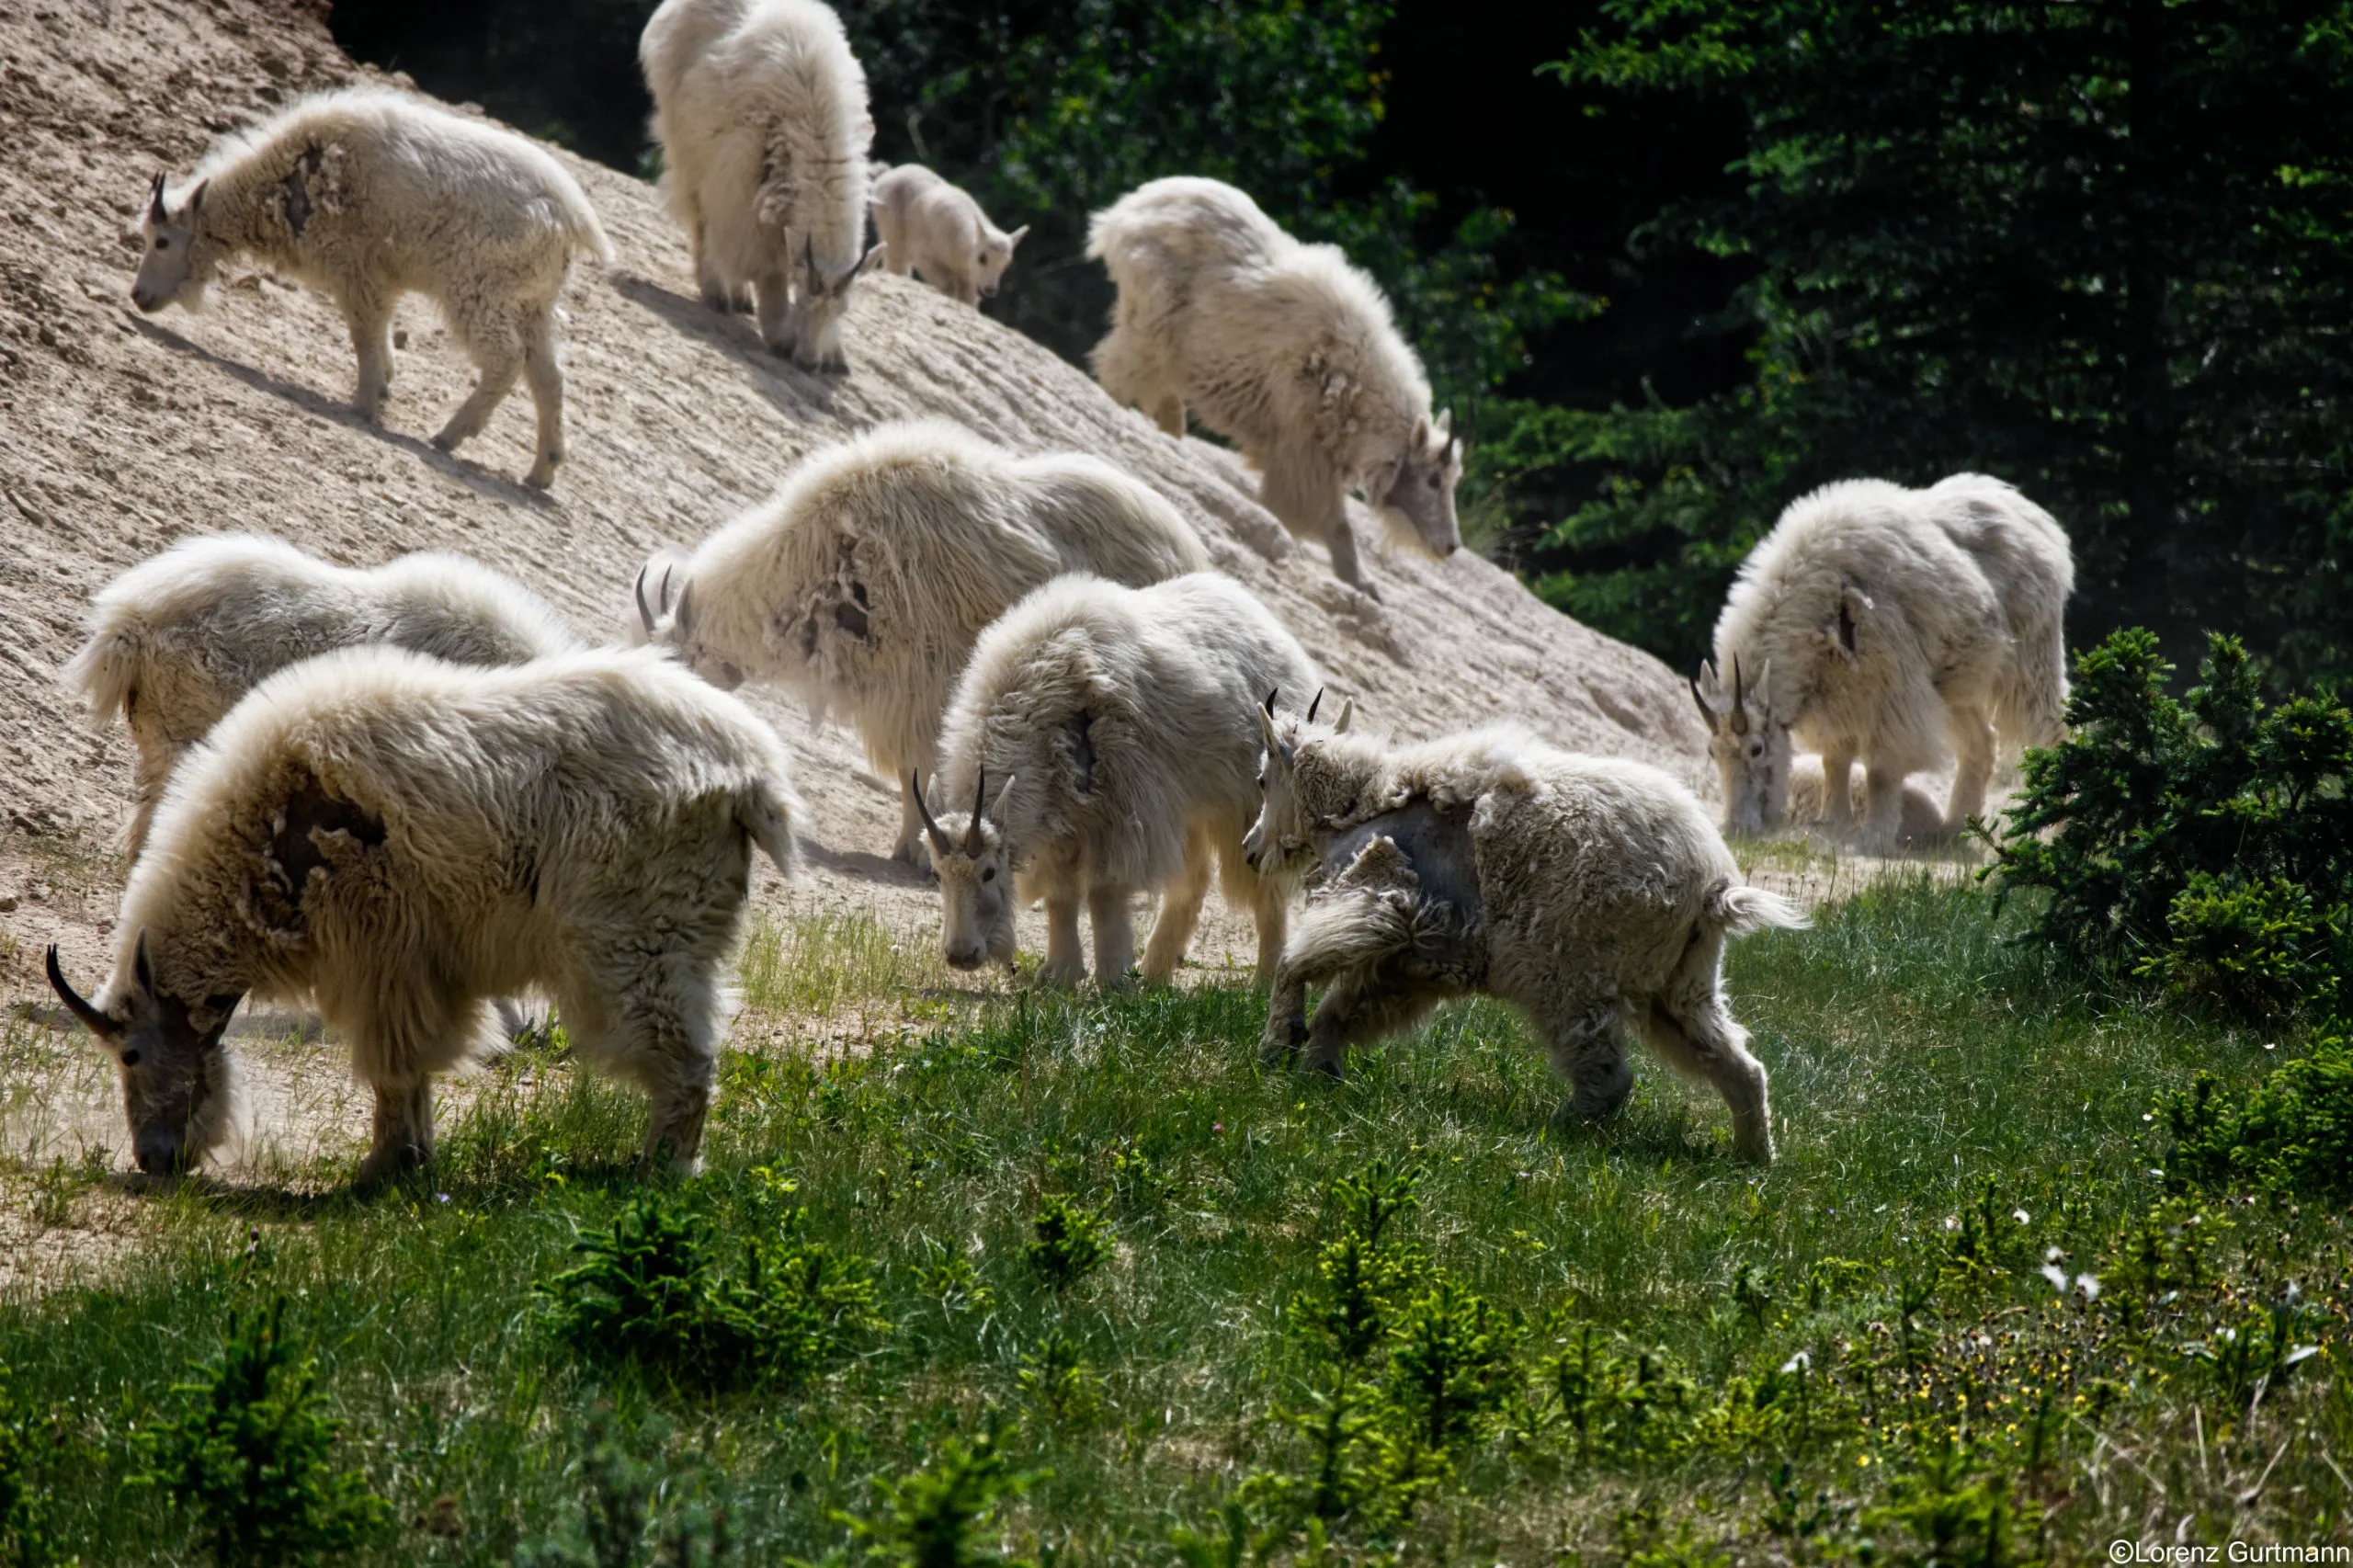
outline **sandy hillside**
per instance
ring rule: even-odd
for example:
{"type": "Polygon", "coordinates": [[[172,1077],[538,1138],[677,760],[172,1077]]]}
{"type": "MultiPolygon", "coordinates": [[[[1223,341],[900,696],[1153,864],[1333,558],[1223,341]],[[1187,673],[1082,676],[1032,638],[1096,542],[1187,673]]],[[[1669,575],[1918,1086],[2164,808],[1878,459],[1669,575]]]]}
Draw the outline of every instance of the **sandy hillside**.
{"type": "MultiPolygon", "coordinates": [[[[465,552],[524,577],[593,637],[617,633],[634,569],[659,545],[692,542],[766,490],[800,454],[891,417],[941,414],[1021,450],[1083,449],[1120,462],[1168,494],[1199,528],[1219,564],[1268,601],[1370,722],[1408,734],[1514,715],[1565,745],[1648,758],[1704,787],[1702,736],[1678,680],[1659,663],[1551,612],[1503,571],[1465,552],[1446,562],[1374,559],[1378,604],[1336,583],[1321,548],[1297,546],[1251,498],[1251,479],[1231,455],[1203,441],[1172,442],[1030,341],[914,283],[881,276],[862,283],[851,321],[852,373],[821,380],[765,353],[747,320],[715,318],[696,301],[684,245],[648,186],[568,155],[620,250],[616,267],[577,268],[566,294],[570,460],[549,494],[524,489],[531,405],[519,388],[482,437],[450,458],[425,441],[470,387],[471,369],[423,301],[401,308],[393,396],[381,429],[347,412],[356,366],[337,313],[325,301],[261,273],[232,274],[205,313],[142,318],[128,304],[138,212],[154,171],[186,171],[222,131],[259,119],[301,93],[362,79],[313,13],[256,0],[0,0],[0,651],[11,695],[0,710],[0,998],[38,995],[42,945],[60,940],[74,971],[96,985],[121,867],[114,847],[130,765],[120,731],[95,735],[55,682],[78,637],[86,597],[120,569],[192,532],[264,530],[349,565],[429,547],[465,552]]],[[[790,701],[752,692],[800,756],[815,870],[803,885],[761,884],[770,907],[867,906],[910,928],[930,913],[932,894],[875,854],[890,843],[896,806],[847,732],[813,728],[790,701]]],[[[1231,917],[1213,923],[1197,952],[1247,949],[1231,917]]]]}

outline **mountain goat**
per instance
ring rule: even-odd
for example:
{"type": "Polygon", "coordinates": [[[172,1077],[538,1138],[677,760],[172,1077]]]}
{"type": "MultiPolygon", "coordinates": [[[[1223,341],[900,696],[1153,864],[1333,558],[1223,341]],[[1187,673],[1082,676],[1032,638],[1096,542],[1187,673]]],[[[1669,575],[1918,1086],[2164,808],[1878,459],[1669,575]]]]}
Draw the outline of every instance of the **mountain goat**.
{"type": "Polygon", "coordinates": [[[882,259],[883,246],[864,251],[870,138],[867,80],[834,10],[817,0],[664,0],[641,35],[640,58],[655,107],[652,125],[665,164],[661,185],[674,215],[688,233],[701,297],[715,311],[754,309],[764,342],[805,370],[847,369],[842,321],[855,278],[882,259]]]}
{"type": "Polygon", "coordinates": [[[1918,492],[1875,480],[1834,483],[1795,502],[1743,564],[1714,631],[1715,665],[1703,665],[1693,688],[1722,779],[1729,830],[1751,835],[1779,827],[1786,813],[1793,739],[1824,757],[1823,812],[1836,831],[1850,820],[1850,766],[1859,756],[1867,767],[1861,840],[1875,850],[1892,847],[1902,836],[1904,777],[1959,756],[1942,828],[1952,835],[1981,812],[1997,746],[2052,744],[2062,733],[2067,688],[2063,619],[2074,576],[2068,540],[2052,517],[2005,482],[1962,473],[1918,492]]]}
{"type": "Polygon", "coordinates": [[[253,687],[285,666],[335,649],[381,642],[469,665],[517,665],[574,650],[579,643],[553,610],[519,584],[469,559],[432,553],[411,554],[369,571],[335,567],[279,541],[247,535],[188,539],[118,576],[93,598],[90,637],[63,672],[64,684],[80,694],[101,728],[121,715],[135,747],[129,851],[135,859],[147,840],[151,819],[174,765],[253,687]]]}
{"type": "Polygon", "coordinates": [[[61,999],[116,1055],[138,1165],[155,1176],[192,1167],[225,1136],[236,1078],[222,1036],[241,996],[308,997],[351,1048],[355,1074],[375,1090],[374,1138],[361,1179],[374,1181],[431,1156],[431,1077],[474,1055],[484,1038],[484,1000],[539,984],[551,994],[584,1059],[640,1085],[654,1101],[647,1155],[692,1167],[709,1099],[719,1020],[718,971],[736,937],[754,842],[788,874],[796,863],[794,798],[780,742],[749,711],[652,651],[574,653],[509,669],[453,665],[404,650],[372,646],[334,653],[279,672],[244,699],[177,769],[121,902],[113,974],[92,1003],[72,990],[51,950],[50,977],[61,999]]]}
{"type": "Polygon", "coordinates": [[[1473,992],[1496,996],[1523,1011],[1573,1088],[1564,1112],[1595,1119],[1618,1109],[1632,1087],[1621,1036],[1630,1027],[1675,1068],[1718,1089],[1732,1111],[1735,1152],[1760,1162],[1772,1158],[1767,1074],[1726,1007],[1719,971],[1727,936],[1761,927],[1802,926],[1802,916],[1777,896],[1740,884],[1737,866],[1698,801],[1668,775],[1639,763],[1558,752],[1518,725],[1502,724],[1403,747],[1295,720],[1261,717],[1265,799],[1245,849],[1261,869],[1310,871],[1321,881],[1280,960],[1264,1042],[1268,1061],[1287,1060],[1304,1045],[1307,1066],[1337,1077],[1347,1047],[1410,1028],[1442,1000],[1473,992]],[[1327,985],[1311,1026],[1304,1011],[1307,984],[1327,985]]]}
{"type": "MultiPolygon", "coordinates": [[[[1171,504],[1146,485],[1095,458],[1071,454],[1017,458],[952,424],[926,421],[887,425],[809,457],[787,476],[772,497],[736,517],[681,561],[659,557],[640,574],[635,597],[644,631],[723,689],[748,678],[776,679],[818,710],[844,715],[858,732],[877,772],[904,785],[911,771],[936,772],[940,720],[966,659],[981,632],[1031,589],[1063,573],[1083,571],[1133,586],[1209,568],[1199,538],[1171,504]]],[[[914,791],[905,792],[895,856],[919,863],[923,826],[914,791]]]]}
{"type": "Polygon", "coordinates": [[[1027,224],[1008,234],[995,226],[970,194],[923,165],[904,165],[878,171],[871,186],[870,203],[890,270],[903,276],[913,270],[936,290],[969,306],[994,295],[1017,245],[1029,231],[1027,224]]]}
{"type": "Polygon", "coordinates": [[[1292,533],[1325,542],[1338,577],[1369,594],[1346,515],[1344,494],[1354,487],[1382,514],[1394,536],[1441,558],[1461,547],[1453,498],[1464,455],[1446,412],[1430,418],[1431,392],[1418,358],[1393,324],[1385,297],[1336,246],[1299,244],[1239,189],[1211,179],[1174,176],[1147,183],[1091,219],[1087,255],[1105,263],[1118,291],[1113,329],[1093,354],[1099,383],[1118,402],[1141,405],[1170,436],[1183,436],[1188,403],[1207,427],[1237,442],[1262,476],[1262,501],[1292,533]]]}
{"type": "Polygon", "coordinates": [[[142,229],[143,257],[131,293],[139,311],[151,313],[176,301],[197,309],[223,262],[244,254],[330,295],[342,310],[358,358],[356,412],[376,422],[392,373],[388,332],[397,301],[411,290],[432,298],[480,373],[477,387],[432,440],[445,451],[478,434],[520,377],[529,386],[539,422],[529,485],[547,487],[565,453],[555,304],[575,252],[609,263],[613,252],[581,187],[549,153],[518,135],[389,90],[358,87],[312,96],[258,128],[226,138],[198,165],[184,197],[168,201],[165,175],[155,176],[142,229]]]}
{"type": "Polygon", "coordinates": [[[1161,909],[1142,967],[1145,984],[1165,983],[1189,946],[1217,860],[1229,900],[1255,914],[1262,983],[1281,951],[1290,884],[1279,876],[1256,877],[1244,859],[1242,838],[1256,808],[1258,731],[1250,715],[1276,690],[1315,691],[1321,679],[1301,646],[1245,589],[1223,575],[1204,572],[1135,589],[1081,574],[1061,578],[1032,593],[980,637],[942,729],[940,782],[948,799],[973,798],[973,814],[926,824],[944,903],[943,956],[959,969],[1014,960],[1016,901],[1045,900],[1049,928],[1043,979],[1074,985],[1086,973],[1077,929],[1082,900],[1092,920],[1096,979],[1107,987],[1120,983],[1135,949],[1129,904],[1139,892],[1162,891],[1161,909]]]}

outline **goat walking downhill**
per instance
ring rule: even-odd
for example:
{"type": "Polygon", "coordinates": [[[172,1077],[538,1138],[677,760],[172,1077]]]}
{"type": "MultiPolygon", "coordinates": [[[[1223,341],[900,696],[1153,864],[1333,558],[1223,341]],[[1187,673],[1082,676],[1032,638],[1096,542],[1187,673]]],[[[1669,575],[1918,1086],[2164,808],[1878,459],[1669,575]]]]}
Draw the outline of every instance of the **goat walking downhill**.
{"type": "Polygon", "coordinates": [[[970,194],[922,165],[904,165],[894,167],[877,165],[870,196],[876,227],[891,272],[904,276],[913,271],[934,289],[969,306],[994,296],[1018,244],[1029,230],[1026,224],[1008,234],[995,226],[970,194]]]}
{"type": "Polygon", "coordinates": [[[1998,746],[2051,745],[2063,734],[2067,687],[2063,618],[2074,578],[2069,543],[2053,518],[2006,483],[1980,474],[1957,474],[1925,491],[1870,480],[1836,483],[1796,501],[1743,564],[1714,631],[1715,665],[1703,665],[1693,688],[1722,778],[1729,830],[1753,835],[1779,827],[1786,813],[1794,743],[1823,756],[1822,811],[1835,832],[1850,821],[1850,768],[1859,756],[1867,767],[1861,841],[1875,851],[1892,848],[1903,836],[1906,776],[1959,758],[1940,831],[1957,835],[1983,808],[1998,746]]]}
{"type": "Polygon", "coordinates": [[[1280,230],[1245,192],[1213,180],[1177,176],[1146,183],[1091,220],[1087,255],[1104,262],[1118,290],[1113,328],[1094,352],[1097,381],[1117,402],[1142,406],[1170,437],[1183,437],[1188,405],[1207,427],[1235,441],[1262,476],[1261,501],[1294,534],[1326,543],[1337,576],[1370,595],[1346,512],[1345,493],[1356,488],[1387,522],[1392,536],[1437,558],[1461,548],[1453,495],[1465,454],[1445,412],[1432,419],[1430,385],[1376,285],[1332,245],[1303,245],[1280,230]]]}
{"type": "Polygon", "coordinates": [[[1717,1089],[1732,1112],[1735,1152],[1761,1163],[1773,1155],[1767,1074],[1725,1005],[1720,970],[1726,938],[1745,930],[1805,924],[1783,899],[1740,883],[1738,867],[1694,795],[1662,771],[1634,762],[1560,752],[1508,723],[1397,748],[1334,725],[1262,717],[1266,789],[1246,849],[1259,867],[1320,878],[1280,960],[1264,1040],[1268,1061],[1289,1060],[1304,1046],[1307,1066],[1337,1077],[1347,1048],[1405,1030],[1447,999],[1476,992],[1518,1006],[1573,1088],[1563,1113],[1596,1119],[1619,1109],[1633,1086],[1622,1037],[1631,1028],[1674,1068],[1717,1089]],[[1327,986],[1310,1024],[1304,1004],[1309,984],[1327,986]]]}
{"type": "Polygon", "coordinates": [[[411,290],[432,298],[480,373],[476,389],[432,439],[448,450],[478,434],[520,377],[530,388],[539,424],[528,484],[548,486],[565,454],[556,302],[575,253],[609,263],[613,252],[584,192],[551,154],[518,135],[393,91],[358,87],[310,97],[261,127],[226,138],[198,167],[176,202],[159,173],[151,189],[132,301],[147,313],[176,301],[196,309],[223,264],[243,254],[327,293],[343,311],[358,360],[356,412],[377,421],[392,374],[389,331],[397,301],[411,290]]]}
{"type": "Polygon", "coordinates": [[[1205,572],[1136,589],[1075,574],[1047,585],[1017,606],[980,638],[943,728],[941,784],[949,800],[973,799],[973,813],[928,824],[944,905],[943,954],[952,966],[1013,961],[1016,901],[1045,900],[1049,928],[1043,979],[1074,985],[1087,972],[1077,933],[1083,903],[1092,921],[1096,980],[1120,985],[1135,950],[1130,905],[1139,894],[1159,891],[1163,901],[1142,968],[1145,984],[1165,984],[1188,949],[1217,865],[1229,900],[1255,915],[1262,984],[1281,950],[1290,882],[1248,867],[1241,842],[1257,803],[1256,702],[1279,688],[1298,695],[1319,688],[1321,679],[1302,647],[1248,592],[1228,578],[1205,572]]]}
{"type": "Polygon", "coordinates": [[[236,1074],[222,1037],[241,997],[311,998],[375,1095],[374,1141],[361,1179],[377,1180],[431,1156],[431,1078],[474,1057],[489,1043],[485,1002],[537,985],[551,993],[584,1060],[641,1085],[654,1100],[647,1154],[691,1169],[709,1103],[720,1021],[719,971],[737,936],[755,843],[788,875],[796,865],[796,801],[781,742],[748,710],[652,651],[575,653],[514,668],[469,668],[381,646],[329,653],[281,672],[252,691],[179,766],[121,901],[113,973],[93,1002],[72,990],[51,950],[50,977],[62,1001],[108,1045],[119,1065],[137,1164],[156,1176],[190,1168],[225,1138],[233,1119],[236,1074]]]}

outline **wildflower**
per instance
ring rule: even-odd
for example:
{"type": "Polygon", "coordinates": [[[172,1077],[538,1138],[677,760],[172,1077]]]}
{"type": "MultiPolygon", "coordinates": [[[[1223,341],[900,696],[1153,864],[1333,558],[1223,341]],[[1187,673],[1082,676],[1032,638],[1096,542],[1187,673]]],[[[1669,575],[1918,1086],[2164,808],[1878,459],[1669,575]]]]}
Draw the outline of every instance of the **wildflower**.
{"type": "Polygon", "coordinates": [[[2046,1249],[2045,1256],[2046,1262],[2055,1262],[2065,1256],[2063,1248],[2053,1244],[2046,1249]]]}
{"type": "Polygon", "coordinates": [[[2046,1263],[2039,1272],[2052,1284],[2055,1290],[2063,1295],[2068,1290],[2069,1283],[2065,1271],[2053,1263],[2046,1263]]]}
{"type": "Polygon", "coordinates": [[[2030,1222],[2030,1216],[2023,1208],[2013,1209],[2012,1217],[2019,1225],[2025,1225],[2030,1222]]]}
{"type": "Polygon", "coordinates": [[[2084,1273],[2076,1276],[2075,1283],[2076,1289],[2087,1301],[2098,1299],[2101,1289],[2100,1283],[2095,1276],[2088,1273],[2084,1273]]]}
{"type": "Polygon", "coordinates": [[[1780,1366],[1779,1371],[1783,1374],[1801,1373],[1810,1371],[1811,1362],[1810,1353],[1801,1348],[1780,1366]]]}

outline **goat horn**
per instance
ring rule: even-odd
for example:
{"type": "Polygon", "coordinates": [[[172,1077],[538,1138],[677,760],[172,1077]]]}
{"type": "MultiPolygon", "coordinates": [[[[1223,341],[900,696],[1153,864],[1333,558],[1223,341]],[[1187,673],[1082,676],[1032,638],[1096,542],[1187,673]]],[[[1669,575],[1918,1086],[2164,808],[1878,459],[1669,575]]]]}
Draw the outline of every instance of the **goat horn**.
{"type": "Polygon", "coordinates": [[[964,842],[964,851],[968,854],[977,855],[983,846],[982,824],[986,798],[986,777],[984,767],[978,770],[975,802],[964,842]]]}
{"type": "Polygon", "coordinates": [[[150,217],[158,223],[165,221],[168,216],[164,201],[166,180],[165,172],[158,171],[151,186],[150,217]]]}
{"type": "Polygon", "coordinates": [[[61,968],[57,945],[51,944],[47,950],[46,962],[47,975],[52,988],[72,1014],[101,1039],[113,1040],[122,1035],[124,1026],[101,1012],[79,994],[65,979],[61,968]]]}
{"type": "Polygon", "coordinates": [[[1735,653],[1733,659],[1733,669],[1734,677],[1733,706],[1736,710],[1745,707],[1745,685],[1739,657],[1735,653]]]}
{"type": "Polygon", "coordinates": [[[911,769],[909,786],[926,832],[936,849],[944,854],[952,847],[951,842],[940,828],[930,813],[921,787],[919,770],[911,769]]]}
{"type": "Polygon", "coordinates": [[[1269,719],[1274,718],[1276,713],[1276,703],[1279,688],[1271,687],[1263,703],[1264,709],[1269,719]]]}
{"type": "Polygon", "coordinates": [[[633,595],[643,629],[650,635],[654,632],[655,619],[645,597],[645,578],[650,568],[649,564],[641,568],[633,586],[633,595]]]}
{"type": "Polygon", "coordinates": [[[1324,688],[1319,687],[1306,713],[1306,722],[1312,724],[1314,721],[1316,712],[1319,707],[1324,688]]]}
{"type": "Polygon", "coordinates": [[[1695,702],[1711,732],[1715,730],[1717,723],[1717,715],[1702,695],[1696,677],[1689,677],[1688,685],[1695,702]]]}

